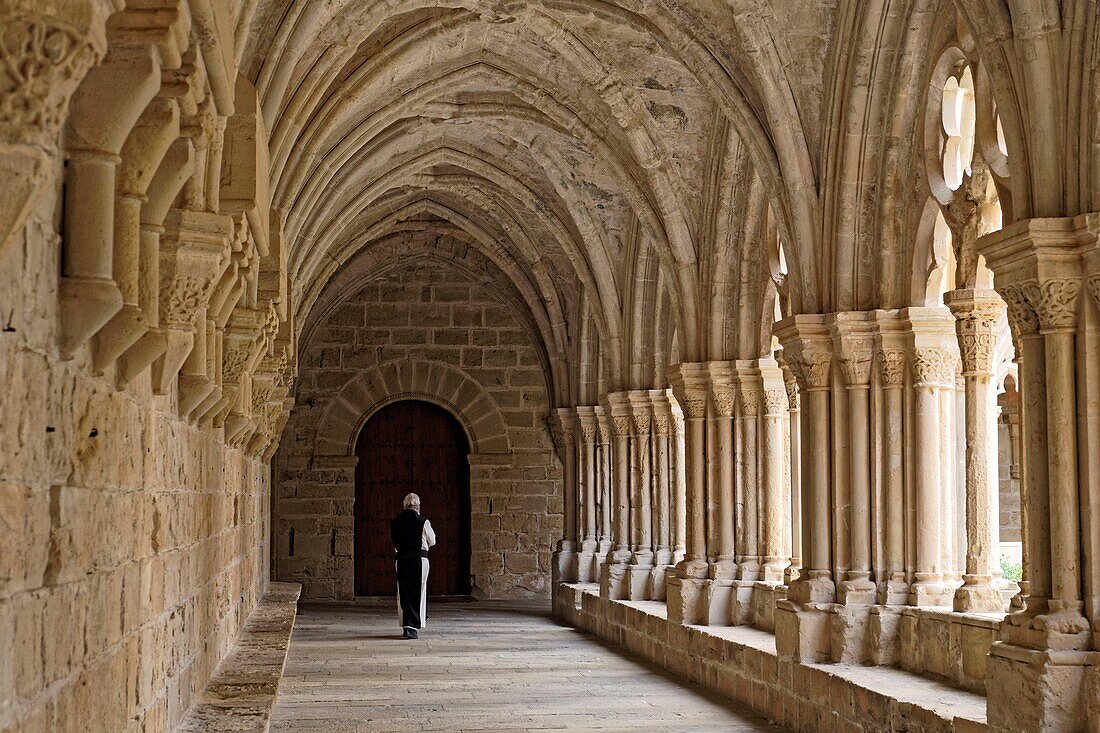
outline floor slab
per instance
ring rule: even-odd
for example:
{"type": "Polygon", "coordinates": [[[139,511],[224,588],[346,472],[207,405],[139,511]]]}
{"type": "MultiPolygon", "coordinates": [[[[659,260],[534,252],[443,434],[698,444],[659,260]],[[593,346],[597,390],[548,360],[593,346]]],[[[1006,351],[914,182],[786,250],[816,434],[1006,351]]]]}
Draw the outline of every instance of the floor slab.
{"type": "Polygon", "coordinates": [[[549,603],[452,603],[431,605],[428,614],[428,626],[417,641],[401,640],[392,602],[334,606],[303,606],[299,611],[272,725],[272,731],[330,732],[403,731],[654,731],[782,731],[746,709],[727,703],[609,647],[590,635],[557,624],[549,618],[549,603]]]}

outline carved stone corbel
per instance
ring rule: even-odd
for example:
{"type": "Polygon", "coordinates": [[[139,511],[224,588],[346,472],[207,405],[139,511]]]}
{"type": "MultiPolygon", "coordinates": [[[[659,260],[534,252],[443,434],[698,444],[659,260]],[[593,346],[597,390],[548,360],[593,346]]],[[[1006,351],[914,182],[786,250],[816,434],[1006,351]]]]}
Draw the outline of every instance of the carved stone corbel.
{"type": "Polygon", "coordinates": [[[106,49],[105,25],[107,14],[120,8],[121,3],[101,4],[30,0],[7,2],[0,12],[0,176],[5,183],[5,195],[0,201],[0,255],[22,230],[39,192],[48,179],[49,152],[55,149],[70,99],[90,68],[101,59],[106,49]]]}
{"type": "Polygon", "coordinates": [[[166,351],[154,364],[153,383],[156,394],[166,394],[195,344],[196,333],[212,295],[214,286],[229,264],[229,248],[231,232],[231,220],[224,216],[210,213],[176,210],[169,213],[160,243],[160,301],[161,317],[166,339],[166,351]]]}

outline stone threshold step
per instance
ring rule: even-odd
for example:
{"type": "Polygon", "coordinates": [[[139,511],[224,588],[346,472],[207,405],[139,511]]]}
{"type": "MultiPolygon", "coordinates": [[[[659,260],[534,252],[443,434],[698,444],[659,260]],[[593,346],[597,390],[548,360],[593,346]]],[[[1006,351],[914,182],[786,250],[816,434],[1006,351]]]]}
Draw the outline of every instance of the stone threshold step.
{"type": "Polygon", "coordinates": [[[597,585],[563,583],[554,588],[556,617],[568,624],[620,646],[665,669],[748,706],[778,723],[797,731],[833,732],[918,730],[930,733],[986,733],[986,698],[897,668],[842,664],[804,664],[778,658],[774,634],[750,627],[685,626],[668,622],[664,603],[652,601],[621,601],[601,599],[597,585]]]}
{"type": "Polygon", "coordinates": [[[301,589],[301,584],[271,582],[268,590],[246,621],[235,647],[219,665],[211,681],[192,707],[178,729],[179,733],[267,733],[287,655],[301,589]]]}

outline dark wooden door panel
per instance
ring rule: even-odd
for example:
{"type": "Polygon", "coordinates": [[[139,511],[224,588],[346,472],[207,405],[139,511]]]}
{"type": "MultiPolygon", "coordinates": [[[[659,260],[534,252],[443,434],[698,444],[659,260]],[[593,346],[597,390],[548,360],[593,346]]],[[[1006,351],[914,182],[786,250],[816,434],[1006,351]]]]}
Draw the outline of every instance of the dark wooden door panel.
{"type": "Polygon", "coordinates": [[[386,406],[369,419],[359,436],[355,510],[355,595],[392,595],[395,591],[393,548],[389,538],[389,522],[402,508],[402,500],[407,493],[415,491],[422,499],[422,513],[431,523],[437,535],[437,544],[430,552],[429,595],[467,595],[470,591],[470,518],[468,444],[460,424],[444,409],[427,402],[401,401],[386,406]]]}

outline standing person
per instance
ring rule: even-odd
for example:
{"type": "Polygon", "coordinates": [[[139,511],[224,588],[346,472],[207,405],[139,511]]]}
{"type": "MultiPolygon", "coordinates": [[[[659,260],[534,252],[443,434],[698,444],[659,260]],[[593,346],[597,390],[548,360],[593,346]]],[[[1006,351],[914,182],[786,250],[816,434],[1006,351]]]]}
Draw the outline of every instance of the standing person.
{"type": "Polygon", "coordinates": [[[426,584],[429,570],[428,549],[436,543],[436,537],[429,521],[420,515],[421,502],[418,494],[410,493],[404,499],[402,512],[391,521],[391,539],[396,551],[396,565],[399,617],[404,639],[418,639],[418,629],[424,628],[426,611],[426,584]]]}

